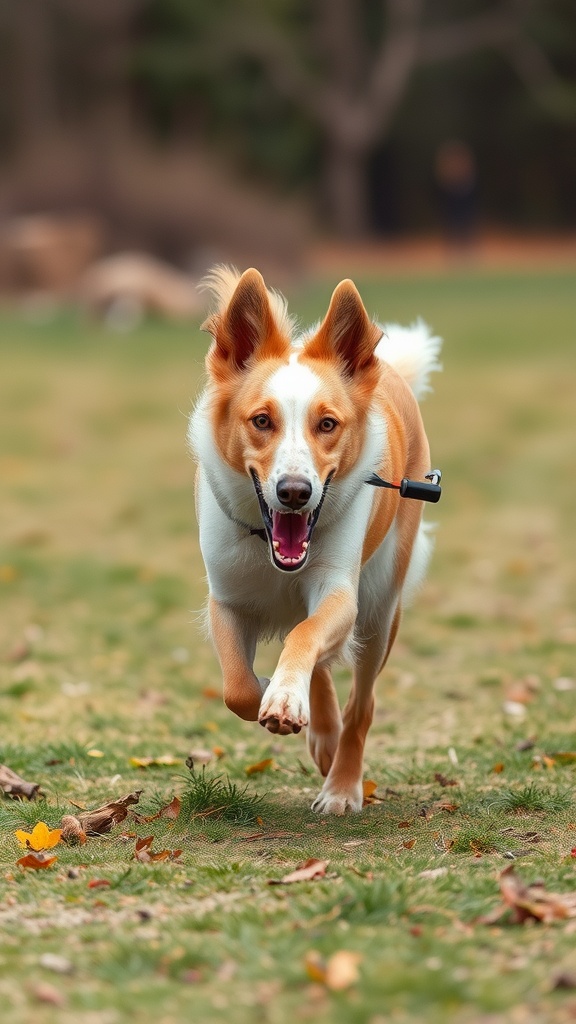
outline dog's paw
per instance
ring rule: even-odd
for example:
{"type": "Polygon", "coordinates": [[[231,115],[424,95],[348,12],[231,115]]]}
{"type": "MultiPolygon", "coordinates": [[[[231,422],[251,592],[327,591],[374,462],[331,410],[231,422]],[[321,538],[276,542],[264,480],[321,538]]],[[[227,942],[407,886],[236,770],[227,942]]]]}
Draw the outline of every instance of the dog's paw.
{"type": "Polygon", "coordinates": [[[355,813],[361,811],[363,804],[363,794],[362,783],[347,788],[331,786],[328,779],[318,796],[313,803],[311,809],[315,812],[321,814],[328,814],[341,816],[349,812],[355,813]]]}
{"type": "Polygon", "coordinates": [[[265,694],[260,709],[258,716],[260,724],[274,734],[286,735],[292,733],[299,733],[303,727],[308,724],[309,714],[309,709],[307,697],[302,691],[275,687],[271,684],[265,694]]]}
{"type": "Polygon", "coordinates": [[[308,730],[308,747],[310,754],[324,778],[328,775],[334,759],[338,745],[341,732],[341,724],[337,721],[330,732],[316,732],[311,724],[308,730]]]}

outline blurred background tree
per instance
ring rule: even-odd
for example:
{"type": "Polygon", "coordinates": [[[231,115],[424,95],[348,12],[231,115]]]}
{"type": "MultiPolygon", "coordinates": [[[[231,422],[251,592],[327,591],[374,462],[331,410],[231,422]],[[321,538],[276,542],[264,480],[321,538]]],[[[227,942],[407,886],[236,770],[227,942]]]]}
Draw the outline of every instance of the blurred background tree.
{"type": "MultiPolygon", "coordinates": [[[[216,4],[197,0],[0,0],[0,134],[5,214],[48,206],[93,208],[121,226],[123,211],[134,204],[134,216],[166,221],[165,234],[179,231],[182,200],[173,173],[162,178],[162,159],[170,154],[201,154],[224,175],[232,193],[281,202],[304,197],[310,221],[344,237],[434,230],[440,218],[434,180],[435,152],[449,139],[467,144],[478,168],[480,210],[485,223],[554,230],[576,226],[576,4],[571,0],[307,0],[221,0],[216,4]],[[160,207],[150,210],[150,190],[142,187],[148,160],[153,167],[160,207]],[[141,147],[131,165],[126,146],[136,138],[141,147]]],[[[217,198],[200,195],[196,207],[223,204],[217,198]]],[[[197,173],[198,191],[215,175],[197,173]]],[[[206,224],[198,235],[204,240],[211,230],[206,224]]]]}

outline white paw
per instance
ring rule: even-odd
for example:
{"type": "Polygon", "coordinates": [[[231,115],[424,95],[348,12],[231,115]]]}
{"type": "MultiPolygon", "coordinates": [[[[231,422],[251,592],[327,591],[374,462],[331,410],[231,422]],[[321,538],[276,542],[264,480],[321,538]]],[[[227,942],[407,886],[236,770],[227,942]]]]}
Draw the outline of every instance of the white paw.
{"type": "Polygon", "coordinates": [[[265,694],[261,704],[258,717],[261,725],[267,728],[270,732],[284,735],[292,733],[299,733],[303,727],[308,724],[309,716],[309,705],[307,692],[301,687],[287,688],[271,682],[265,694]]]}
{"type": "Polygon", "coordinates": [[[317,813],[324,814],[343,815],[348,812],[359,812],[363,805],[363,790],[361,781],[358,785],[345,788],[333,786],[328,779],[314,802],[311,809],[317,813]]]}

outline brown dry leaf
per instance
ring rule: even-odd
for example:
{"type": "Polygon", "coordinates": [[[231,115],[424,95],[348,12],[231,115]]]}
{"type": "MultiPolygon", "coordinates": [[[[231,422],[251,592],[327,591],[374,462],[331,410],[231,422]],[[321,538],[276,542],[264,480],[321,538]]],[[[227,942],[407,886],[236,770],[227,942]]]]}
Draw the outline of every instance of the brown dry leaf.
{"type": "Polygon", "coordinates": [[[15,798],[25,798],[29,800],[35,799],[38,794],[40,788],[40,784],[30,783],[25,781],[20,776],[5,765],[0,765],[0,789],[8,796],[15,798]]]}
{"type": "Polygon", "coordinates": [[[256,763],[245,767],[245,771],[248,776],[268,770],[271,770],[276,767],[273,758],[268,758],[256,763]]]}
{"type": "Polygon", "coordinates": [[[503,762],[499,762],[495,764],[494,764],[491,770],[491,772],[498,774],[502,773],[504,771],[505,767],[505,766],[503,762]]]}
{"type": "Polygon", "coordinates": [[[447,778],[446,776],[439,772],[434,773],[434,780],[439,783],[443,787],[447,787],[456,786],[459,784],[456,780],[447,778]]]}
{"type": "Polygon", "coordinates": [[[90,880],[87,885],[88,889],[105,888],[112,886],[110,880],[101,878],[90,880]]]}
{"type": "Polygon", "coordinates": [[[416,842],[416,838],[411,839],[403,842],[403,847],[407,849],[412,849],[416,842]]]}
{"type": "Polygon", "coordinates": [[[311,858],[301,864],[293,871],[286,875],[280,880],[274,879],[268,880],[268,885],[290,884],[305,881],[309,881],[319,879],[325,877],[327,867],[330,861],[311,858]]]}
{"type": "Polygon", "coordinates": [[[98,836],[108,833],[114,825],[120,823],[127,817],[129,807],[138,803],[142,790],[138,790],[110,803],[91,811],[84,811],[75,816],[80,826],[87,836],[98,836]]]}
{"type": "Polygon", "coordinates": [[[576,762],[576,752],[562,751],[564,752],[554,752],[551,756],[550,754],[550,759],[559,764],[571,764],[576,762]]]}
{"type": "Polygon", "coordinates": [[[61,822],[61,837],[63,841],[72,844],[85,844],[87,837],[78,818],[73,815],[64,815],[61,822]]]}
{"type": "Polygon", "coordinates": [[[454,813],[458,809],[459,805],[455,803],[451,802],[447,800],[442,800],[437,802],[430,808],[430,812],[443,811],[450,813],[454,813]]]}
{"type": "Polygon", "coordinates": [[[492,913],[480,919],[481,923],[491,924],[500,919],[508,908],[512,908],[512,923],[521,924],[530,919],[549,923],[555,920],[563,920],[576,917],[576,893],[555,894],[547,892],[543,884],[535,883],[526,885],[515,873],[514,865],[509,865],[499,876],[500,891],[504,905],[498,908],[492,913]]]}
{"type": "Polygon", "coordinates": [[[165,754],[157,757],[130,757],[130,764],[135,767],[143,769],[150,767],[170,767],[182,764],[182,760],[169,754],[165,754]]]}
{"type": "Polygon", "coordinates": [[[151,846],[154,840],[154,836],[150,836],[137,839],[133,858],[141,863],[149,863],[167,860],[173,861],[179,858],[183,849],[173,850],[165,850],[154,853],[151,850],[151,846]]]}
{"type": "Polygon", "coordinates": [[[412,826],[413,824],[413,820],[407,820],[399,822],[397,827],[400,829],[408,828],[412,826]]]}
{"type": "Polygon", "coordinates": [[[133,811],[132,816],[133,820],[140,824],[148,823],[156,820],[160,818],[166,818],[176,820],[179,816],[181,805],[181,801],[179,797],[175,796],[171,802],[160,809],[156,814],[144,816],[140,815],[133,811]]]}
{"type": "Polygon", "coordinates": [[[23,867],[37,870],[47,868],[57,861],[59,857],[41,852],[30,853],[17,860],[16,863],[23,867]]]}
{"type": "Polygon", "coordinates": [[[205,687],[202,691],[202,695],[205,699],[214,700],[222,700],[222,692],[214,688],[210,687],[205,687]]]}

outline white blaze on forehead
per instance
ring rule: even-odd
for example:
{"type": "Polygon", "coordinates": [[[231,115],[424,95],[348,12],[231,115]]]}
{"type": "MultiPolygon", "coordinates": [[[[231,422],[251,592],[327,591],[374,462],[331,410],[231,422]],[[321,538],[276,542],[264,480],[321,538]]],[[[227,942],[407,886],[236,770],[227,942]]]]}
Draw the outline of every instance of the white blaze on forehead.
{"type": "Polygon", "coordinates": [[[277,450],[270,478],[270,482],[277,481],[284,473],[294,473],[308,477],[315,491],[321,485],[315,469],[313,455],[305,435],[305,430],[311,400],[322,388],[322,380],[310,368],[298,362],[298,352],[291,354],[289,364],[282,367],[274,373],[268,382],[268,390],[271,397],[277,402],[281,409],[284,429],[277,450]]]}

